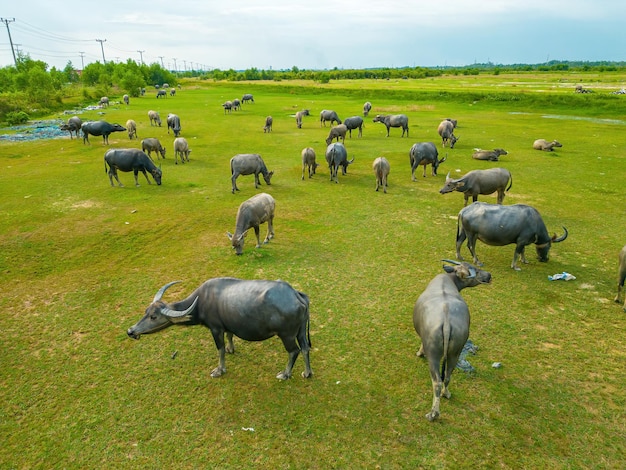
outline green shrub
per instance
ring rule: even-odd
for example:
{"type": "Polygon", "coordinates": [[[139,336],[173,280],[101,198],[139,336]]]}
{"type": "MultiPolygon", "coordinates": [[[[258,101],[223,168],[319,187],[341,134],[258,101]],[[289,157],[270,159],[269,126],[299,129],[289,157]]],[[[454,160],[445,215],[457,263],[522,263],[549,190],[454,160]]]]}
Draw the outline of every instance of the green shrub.
{"type": "Polygon", "coordinates": [[[29,115],[23,111],[14,111],[6,114],[6,120],[8,124],[12,126],[26,123],[29,119],[29,115]]]}

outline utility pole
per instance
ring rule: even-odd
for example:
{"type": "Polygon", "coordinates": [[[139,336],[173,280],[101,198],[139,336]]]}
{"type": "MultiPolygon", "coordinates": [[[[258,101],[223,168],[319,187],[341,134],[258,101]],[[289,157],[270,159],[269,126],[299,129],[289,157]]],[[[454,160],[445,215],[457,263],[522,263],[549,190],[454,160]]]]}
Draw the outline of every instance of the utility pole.
{"type": "Polygon", "coordinates": [[[144,64],[143,59],[143,55],[142,55],[145,50],[138,50],[136,51],[140,54],[141,64],[142,65],[144,64]]]}
{"type": "Polygon", "coordinates": [[[164,56],[158,56],[161,60],[162,67],[163,69],[165,68],[164,65],[163,60],[164,56]]]}
{"type": "Polygon", "coordinates": [[[13,43],[12,40],[10,32],[9,23],[15,21],[15,18],[10,19],[0,18],[0,21],[4,22],[6,26],[11,47],[15,65],[17,69],[17,61],[13,43]]]}
{"type": "Polygon", "coordinates": [[[107,64],[106,63],[104,52],[103,43],[106,42],[106,39],[94,39],[98,42],[100,42],[102,54],[103,60],[103,64],[107,64]]]}
{"type": "Polygon", "coordinates": [[[174,65],[175,72],[177,72],[177,67],[176,60],[178,59],[174,58],[173,57],[174,65]]]}
{"type": "Polygon", "coordinates": [[[186,60],[183,60],[184,65],[184,69],[185,73],[187,71],[187,67],[186,60]]]}
{"type": "Polygon", "coordinates": [[[84,56],[85,52],[81,51],[79,53],[81,58],[81,62],[82,68],[81,70],[84,70],[84,56]]]}

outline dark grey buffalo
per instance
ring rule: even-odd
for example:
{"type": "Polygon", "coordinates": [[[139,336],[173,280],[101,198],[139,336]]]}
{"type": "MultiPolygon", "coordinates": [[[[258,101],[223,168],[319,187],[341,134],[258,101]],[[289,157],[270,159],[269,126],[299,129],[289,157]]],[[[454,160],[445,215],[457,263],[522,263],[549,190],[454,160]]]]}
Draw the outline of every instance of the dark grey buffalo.
{"type": "Polygon", "coordinates": [[[149,118],[151,127],[152,126],[157,126],[161,127],[161,119],[159,113],[153,110],[149,110],[148,113],[149,118]]]}
{"type": "Polygon", "coordinates": [[[329,167],[330,175],[330,181],[334,181],[338,184],[338,178],[337,176],[339,167],[341,167],[343,176],[347,173],[347,166],[355,161],[353,156],[352,160],[347,160],[347,151],[345,147],[342,143],[337,142],[329,145],[328,146],[325,153],[325,157],[329,167]]]}
{"type": "Polygon", "coordinates": [[[391,127],[395,128],[400,127],[402,128],[402,137],[404,137],[405,131],[408,138],[409,134],[408,117],[402,113],[397,115],[377,115],[373,120],[374,123],[379,122],[383,123],[386,127],[387,131],[387,137],[389,137],[389,132],[391,127]]]}
{"type": "Polygon", "coordinates": [[[101,107],[108,107],[109,105],[109,98],[105,96],[101,97],[99,104],[101,107]]]}
{"type": "Polygon", "coordinates": [[[360,116],[351,116],[353,117],[346,118],[343,123],[346,127],[349,133],[351,139],[351,131],[354,129],[358,129],[358,137],[362,137],[362,129],[364,121],[360,116]]]}
{"type": "Polygon", "coordinates": [[[425,417],[430,421],[436,420],[440,414],[440,399],[442,395],[446,398],[450,398],[449,384],[463,348],[469,336],[470,319],[469,308],[460,293],[461,289],[491,283],[491,274],[475,267],[468,263],[459,263],[448,261],[456,266],[443,265],[445,272],[434,277],[416,301],[413,312],[413,325],[422,342],[417,356],[427,358],[433,389],[433,400],[430,412],[425,417]]]}
{"type": "Polygon", "coordinates": [[[129,100],[129,96],[128,94],[124,94],[123,96],[123,100],[126,105],[129,105],[130,99],[129,100]]]}
{"type": "Polygon", "coordinates": [[[232,101],[229,100],[222,104],[222,106],[224,109],[224,113],[231,113],[232,109],[233,106],[232,101]]]}
{"type": "Polygon", "coordinates": [[[62,124],[60,127],[61,130],[69,131],[70,136],[71,140],[73,131],[78,139],[78,131],[81,130],[82,120],[77,116],[73,116],[68,119],[67,123],[62,124]]]}
{"type": "Polygon", "coordinates": [[[298,111],[295,116],[297,128],[301,128],[302,126],[302,121],[304,116],[309,116],[311,112],[307,109],[303,109],[305,110],[298,111]]]}
{"type": "MultiPolygon", "coordinates": [[[[621,298],[622,292],[626,278],[626,245],[621,250],[619,256],[618,281],[618,285],[617,294],[614,300],[617,303],[621,303],[621,298]]],[[[624,303],[623,310],[626,311],[626,300],[624,303]]]]}
{"type": "Polygon", "coordinates": [[[169,113],[167,117],[167,127],[168,135],[171,128],[174,133],[174,136],[177,137],[180,135],[181,129],[181,125],[179,115],[169,113]]]}
{"type": "Polygon", "coordinates": [[[553,151],[554,147],[558,148],[562,147],[562,144],[555,140],[551,141],[551,142],[544,139],[536,139],[533,144],[533,148],[537,150],[548,151],[553,151]]]}
{"type": "Polygon", "coordinates": [[[241,110],[241,102],[238,98],[232,100],[232,109],[236,111],[239,110],[241,110]]]}
{"type": "Polygon", "coordinates": [[[442,121],[439,125],[437,130],[442,139],[442,146],[445,147],[446,143],[449,143],[451,149],[453,148],[458,139],[453,133],[455,125],[452,121],[446,119],[442,121]]]}
{"type": "Polygon", "coordinates": [[[260,236],[260,225],[267,222],[268,226],[268,232],[264,240],[264,244],[268,243],[274,237],[273,222],[275,211],[275,201],[273,197],[266,193],[260,193],[244,201],[239,207],[236,218],[236,225],[234,234],[227,232],[227,237],[231,240],[232,246],[237,255],[241,255],[243,251],[245,237],[250,228],[254,229],[257,241],[256,249],[261,247],[260,236]]]}
{"type": "Polygon", "coordinates": [[[373,168],[376,179],[376,190],[377,192],[381,186],[383,188],[383,192],[386,193],[387,191],[387,183],[388,175],[390,171],[390,165],[388,160],[384,157],[379,157],[374,160],[373,164],[373,168]]]}
{"type": "Polygon", "coordinates": [[[146,138],[142,140],[142,151],[148,155],[151,159],[151,152],[156,152],[158,158],[163,157],[161,158],[165,159],[166,149],[161,145],[160,141],[156,138],[146,138]]]}
{"type": "Polygon", "coordinates": [[[456,255],[459,260],[463,259],[460,253],[461,246],[466,239],[468,248],[473,257],[474,264],[482,266],[476,255],[475,247],[477,239],[490,246],[502,246],[512,244],[516,244],[511,267],[516,270],[521,270],[517,265],[518,257],[523,263],[527,263],[524,252],[527,245],[535,244],[539,261],[544,262],[548,261],[548,255],[552,243],[562,242],[568,235],[567,229],[563,226],[564,234],[558,238],[556,234],[551,237],[538,211],[534,208],[526,205],[518,204],[507,206],[476,202],[460,210],[458,217],[456,244],[456,255]]]}
{"type": "Polygon", "coordinates": [[[305,168],[309,169],[308,170],[308,175],[310,179],[315,172],[316,174],[316,169],[318,165],[316,162],[316,155],[314,149],[310,147],[307,147],[302,150],[301,154],[302,160],[302,180],[304,180],[305,168]]]}
{"type": "Polygon", "coordinates": [[[103,136],[103,143],[108,145],[109,141],[108,140],[110,134],[114,132],[121,132],[126,131],[126,128],[116,123],[112,124],[102,120],[100,121],[95,121],[87,122],[82,124],[81,129],[83,133],[83,143],[89,143],[89,135],[98,136],[103,136]]]}
{"type": "Polygon", "coordinates": [[[249,101],[253,103],[254,103],[254,99],[252,94],[244,94],[241,100],[242,103],[246,103],[249,101]]]}
{"type": "Polygon", "coordinates": [[[464,193],[465,206],[467,206],[469,197],[472,197],[473,202],[477,201],[479,195],[488,195],[497,191],[497,203],[502,205],[505,194],[512,186],[512,178],[511,174],[507,169],[501,168],[494,168],[485,170],[474,170],[469,172],[461,178],[455,179],[451,179],[448,172],[444,186],[441,188],[440,193],[445,194],[455,191],[464,193]]]}
{"type": "Polygon", "coordinates": [[[342,120],[340,119],[335,111],[331,110],[322,110],[320,113],[320,128],[322,125],[326,126],[326,122],[329,121],[332,127],[333,123],[342,124],[342,120]]]}
{"type": "Polygon", "coordinates": [[[507,151],[501,148],[496,148],[492,150],[487,150],[477,149],[473,152],[472,157],[473,159],[491,161],[499,161],[499,157],[503,155],[508,155],[507,151]]]}
{"type": "Polygon", "coordinates": [[[108,173],[111,185],[114,186],[113,181],[113,176],[116,180],[121,188],[123,185],[118,178],[117,171],[128,172],[133,171],[136,184],[139,187],[138,178],[138,173],[142,172],[150,185],[151,182],[147,175],[147,171],[152,175],[157,185],[161,185],[162,172],[145,153],[138,149],[110,149],[104,154],[105,168],[105,172],[108,173]]]}
{"type": "Polygon", "coordinates": [[[156,98],[168,97],[167,96],[167,91],[163,89],[159,89],[156,94],[156,98]]]}
{"type": "Polygon", "coordinates": [[[259,175],[260,173],[262,175],[267,185],[269,185],[274,172],[268,170],[263,160],[259,154],[238,154],[230,159],[232,190],[233,195],[239,189],[236,184],[236,180],[239,175],[247,175],[254,174],[255,182],[255,188],[258,188],[260,184],[259,175]]]}
{"type": "Polygon", "coordinates": [[[278,335],[288,353],[288,362],[286,368],[275,377],[281,380],[291,379],[293,366],[301,351],[306,365],[302,377],[309,378],[313,375],[309,360],[310,343],[309,326],[310,322],[309,299],[307,295],[294,289],[287,282],[264,280],[244,280],[232,278],[214,278],[205,282],[185,299],[177,302],[167,303],[161,300],[164,293],[169,287],[179,281],[168,283],[159,290],[141,320],[126,331],[130,338],[139,339],[142,334],[154,333],[175,324],[184,326],[203,325],[211,331],[219,354],[219,364],[211,373],[211,377],[219,377],[226,373],[225,360],[225,352],[234,353],[233,335],[247,341],[262,341],[278,335]],[[225,333],[229,344],[225,344],[224,335],[225,333]]]}
{"type": "Polygon", "coordinates": [[[345,136],[348,130],[345,124],[340,124],[330,129],[328,137],[325,141],[328,146],[335,138],[339,142],[340,137],[344,143],[345,141],[345,136]]]}
{"type": "Polygon", "coordinates": [[[368,101],[369,102],[365,102],[363,106],[363,114],[366,118],[367,117],[372,108],[372,104],[368,101]]]}
{"type": "Polygon", "coordinates": [[[419,165],[423,165],[423,176],[426,177],[426,165],[432,165],[431,172],[432,176],[436,176],[439,165],[447,160],[447,156],[441,159],[438,158],[438,151],[434,143],[430,142],[414,143],[409,152],[412,181],[417,181],[415,177],[415,171],[419,165]]]}

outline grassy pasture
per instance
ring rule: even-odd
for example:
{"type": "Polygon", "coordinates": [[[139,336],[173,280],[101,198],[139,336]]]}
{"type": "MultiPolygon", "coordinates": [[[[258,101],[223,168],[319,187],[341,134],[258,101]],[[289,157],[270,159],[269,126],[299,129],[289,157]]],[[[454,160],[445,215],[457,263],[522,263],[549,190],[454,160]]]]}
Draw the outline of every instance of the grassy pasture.
{"type": "MultiPolygon", "coordinates": [[[[3,288],[0,321],[0,437],[0,468],[622,468],[626,462],[625,314],[615,302],[617,253],[624,244],[625,98],[601,93],[574,95],[575,83],[619,88],[625,78],[518,74],[509,76],[447,77],[438,80],[333,82],[326,86],[308,83],[185,83],[176,97],[156,100],[153,93],[109,108],[103,117],[111,122],[137,121],[139,138],[158,137],[167,149],[162,186],[148,185],[141,174],[137,189],[130,173],[119,174],[125,188],[112,188],[104,171],[102,140],[92,136],[90,146],[68,139],[0,144],[0,272],[3,288]],[[441,269],[441,258],[454,258],[456,216],[463,203],[462,194],[438,194],[448,171],[454,176],[497,165],[510,169],[515,180],[504,204],[523,203],[537,207],[551,232],[569,228],[570,238],[552,248],[549,263],[538,263],[530,246],[521,272],[509,269],[514,248],[477,245],[478,255],[493,276],[493,284],[463,291],[473,316],[470,337],[480,350],[468,358],[477,371],[471,376],[457,370],[451,381],[452,399],[442,401],[440,421],[431,424],[423,417],[431,407],[432,391],[426,363],[414,357],[420,343],[412,327],[412,308],[421,291],[441,269]],[[236,342],[237,352],[227,357],[227,374],[218,380],[209,377],[218,357],[210,334],[205,328],[172,328],[133,342],[125,330],[137,321],[159,287],[172,280],[184,281],[168,290],[165,300],[179,300],[209,277],[284,279],[311,297],[312,380],[301,379],[302,359],[297,360],[292,381],[279,382],[274,377],[288,359],[278,338],[261,343],[236,342]],[[323,155],[328,128],[320,128],[319,110],[335,109],[342,118],[359,113],[366,98],[376,113],[406,113],[410,120],[410,138],[367,119],[362,138],[345,139],[349,154],[355,161],[337,184],[330,182],[323,155]],[[257,251],[249,234],[243,256],[235,256],[224,233],[233,230],[238,204],[259,191],[270,192],[277,200],[276,238],[257,251]],[[229,160],[235,153],[259,152],[274,175],[272,185],[255,190],[252,177],[239,177],[240,193],[230,194],[229,160]],[[148,125],[147,110],[178,113],[192,151],[190,164],[174,165],[171,134],[148,125]],[[411,144],[432,140],[448,158],[436,175],[411,181],[408,153],[411,144]],[[446,116],[459,119],[456,149],[441,149],[435,128],[446,116]],[[388,193],[376,192],[371,163],[382,154],[392,163],[388,193]],[[312,145],[321,164],[315,177],[301,181],[300,150],[312,145]],[[498,163],[471,160],[472,149],[502,147],[510,153],[498,163]],[[225,116],[220,103],[253,92],[256,102],[225,116]],[[532,150],[535,138],[558,139],[564,147],[551,154],[532,150]],[[546,276],[566,270],[577,280],[550,282],[546,276]],[[302,130],[296,128],[293,113],[309,107],[302,130]],[[262,133],[266,115],[274,116],[274,132],[262,133]]],[[[110,147],[139,147],[120,132],[110,136],[110,147]]],[[[85,112],[83,120],[101,118],[96,112],[85,112]]],[[[495,203],[494,195],[479,199],[495,203]]]]}

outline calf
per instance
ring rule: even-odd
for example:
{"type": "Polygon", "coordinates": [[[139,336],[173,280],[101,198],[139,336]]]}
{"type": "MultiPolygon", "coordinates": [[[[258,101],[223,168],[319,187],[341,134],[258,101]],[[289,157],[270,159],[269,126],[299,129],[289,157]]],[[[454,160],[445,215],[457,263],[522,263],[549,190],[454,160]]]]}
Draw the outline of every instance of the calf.
{"type": "Polygon", "coordinates": [[[263,127],[264,133],[268,133],[272,131],[272,128],[273,120],[272,116],[267,116],[265,122],[265,126],[263,127]]]}
{"type": "MultiPolygon", "coordinates": [[[[624,285],[626,278],[626,246],[624,246],[620,252],[619,257],[618,282],[618,287],[617,294],[614,300],[617,303],[621,303],[621,296],[624,285]]],[[[623,310],[626,311],[626,300],[624,303],[623,310]]]]}
{"type": "Polygon", "coordinates": [[[416,332],[421,339],[422,343],[417,355],[427,359],[433,388],[433,400],[431,410],[425,417],[432,422],[440,416],[440,399],[442,395],[446,398],[450,398],[449,384],[463,348],[469,336],[470,319],[469,308],[460,293],[461,289],[491,283],[491,274],[468,263],[461,263],[445,260],[456,266],[443,265],[445,272],[434,277],[416,301],[413,312],[413,323],[416,332]]]}
{"type": "Polygon", "coordinates": [[[186,139],[182,137],[179,137],[175,139],[173,144],[175,153],[175,164],[177,164],[178,155],[180,155],[181,163],[184,163],[185,161],[189,162],[189,155],[191,151],[189,147],[188,143],[186,139]]]}
{"type": "Polygon", "coordinates": [[[329,135],[325,141],[328,146],[335,138],[338,142],[340,138],[345,142],[345,137],[347,130],[346,124],[340,124],[330,129],[329,135]]]}
{"type": "Polygon", "coordinates": [[[495,161],[499,161],[499,157],[503,155],[508,155],[508,152],[501,148],[497,148],[493,150],[488,150],[476,149],[472,155],[472,159],[482,160],[495,161]]]}
{"type": "Polygon", "coordinates": [[[551,141],[553,142],[548,142],[547,140],[543,139],[536,139],[533,144],[533,148],[536,150],[548,151],[552,151],[556,147],[558,148],[562,147],[562,144],[555,140],[551,141]]]}
{"type": "Polygon", "coordinates": [[[268,170],[261,156],[257,154],[238,154],[230,159],[232,190],[233,195],[239,189],[236,184],[236,180],[239,175],[247,175],[254,174],[255,182],[255,188],[258,188],[260,184],[259,174],[262,174],[267,185],[269,185],[274,172],[268,170]]]}
{"type": "Polygon", "coordinates": [[[134,120],[130,119],[126,121],[126,126],[128,133],[130,141],[134,138],[137,138],[137,128],[136,123],[134,120]]]}
{"type": "Polygon", "coordinates": [[[237,255],[241,255],[244,247],[244,238],[250,228],[254,229],[257,241],[256,249],[261,247],[260,238],[260,225],[267,222],[268,226],[268,232],[263,243],[266,244],[274,237],[273,225],[273,221],[275,210],[275,201],[273,197],[266,193],[260,193],[244,201],[239,207],[236,218],[236,226],[234,235],[227,231],[227,236],[231,240],[232,246],[237,255]]]}
{"type": "Polygon", "coordinates": [[[456,125],[451,121],[446,119],[440,123],[437,130],[442,139],[442,146],[445,147],[446,143],[449,143],[451,149],[454,148],[455,143],[458,141],[458,138],[454,136],[453,132],[456,125]]]}
{"type": "Polygon", "coordinates": [[[387,181],[388,175],[390,171],[390,165],[388,161],[385,157],[379,157],[374,160],[373,164],[373,168],[376,179],[376,192],[382,186],[384,194],[387,192],[387,181]]]}
{"type": "Polygon", "coordinates": [[[318,165],[316,162],[316,155],[314,149],[309,147],[303,149],[301,153],[302,159],[302,180],[304,180],[305,168],[308,168],[308,175],[310,179],[315,172],[316,174],[316,169],[318,165]]]}
{"type": "Polygon", "coordinates": [[[134,171],[136,186],[139,186],[138,179],[138,172],[141,171],[144,175],[149,184],[151,184],[146,172],[150,172],[158,186],[161,182],[162,172],[152,161],[147,155],[138,149],[111,149],[106,152],[104,157],[105,163],[105,171],[108,175],[110,180],[111,186],[114,186],[113,181],[114,176],[121,188],[123,185],[120,181],[117,174],[117,170],[124,172],[134,171]]]}
{"type": "Polygon", "coordinates": [[[510,172],[503,168],[493,168],[485,170],[474,170],[469,172],[464,176],[458,179],[451,179],[448,172],[444,186],[441,188],[440,193],[444,194],[456,191],[464,193],[465,206],[467,206],[469,197],[472,197],[473,202],[478,201],[478,195],[488,195],[497,191],[497,203],[502,205],[505,194],[512,186],[512,177],[510,172]],[[507,186],[510,180],[509,186],[507,186]]]}
{"type": "Polygon", "coordinates": [[[142,151],[148,155],[151,159],[151,152],[153,151],[157,154],[157,158],[161,157],[165,160],[166,149],[161,145],[160,141],[156,138],[146,138],[142,140],[142,151]]]}

